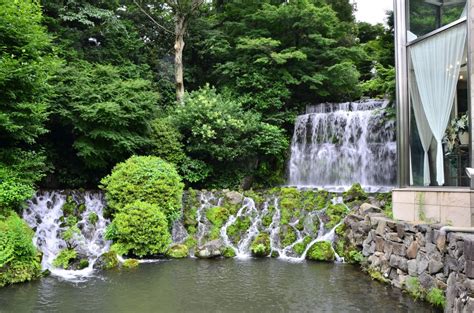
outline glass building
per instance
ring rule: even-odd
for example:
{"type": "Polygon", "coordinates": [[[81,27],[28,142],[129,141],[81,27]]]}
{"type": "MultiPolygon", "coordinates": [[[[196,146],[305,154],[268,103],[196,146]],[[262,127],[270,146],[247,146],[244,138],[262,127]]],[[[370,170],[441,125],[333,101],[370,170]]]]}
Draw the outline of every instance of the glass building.
{"type": "Polygon", "coordinates": [[[396,46],[397,96],[398,188],[394,190],[393,198],[394,214],[397,219],[449,224],[460,226],[473,226],[474,186],[466,172],[466,168],[474,167],[474,159],[472,137],[473,114],[471,107],[474,97],[474,79],[472,79],[474,59],[474,0],[394,0],[396,46]]]}

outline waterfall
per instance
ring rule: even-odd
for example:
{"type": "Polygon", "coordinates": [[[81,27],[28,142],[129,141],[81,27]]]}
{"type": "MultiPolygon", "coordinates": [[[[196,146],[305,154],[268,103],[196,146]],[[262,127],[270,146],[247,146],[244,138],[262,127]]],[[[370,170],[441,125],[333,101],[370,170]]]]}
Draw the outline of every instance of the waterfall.
{"type": "Polygon", "coordinates": [[[23,213],[23,218],[35,232],[33,240],[35,245],[42,254],[42,259],[41,263],[44,270],[48,270],[54,275],[73,280],[92,275],[94,264],[98,257],[109,250],[110,243],[104,237],[106,227],[110,222],[103,217],[104,201],[102,194],[93,192],[72,192],[69,196],[66,192],[53,191],[51,192],[38,192],[35,197],[28,202],[28,206],[23,213]],[[54,261],[62,249],[68,248],[68,243],[63,239],[63,235],[68,227],[65,222],[65,215],[63,209],[70,196],[70,202],[76,204],[79,209],[76,208],[77,224],[78,232],[74,234],[72,239],[74,247],[78,254],[88,260],[88,266],[80,270],[67,270],[58,268],[52,265],[54,261]]]}
{"type": "Polygon", "coordinates": [[[358,182],[369,191],[380,191],[394,185],[396,170],[396,155],[395,122],[387,119],[385,110],[389,101],[373,100],[366,101],[334,104],[330,103],[308,106],[305,114],[297,117],[291,147],[291,158],[289,162],[289,185],[301,187],[318,187],[335,190],[346,189],[354,183],[358,182]]]}

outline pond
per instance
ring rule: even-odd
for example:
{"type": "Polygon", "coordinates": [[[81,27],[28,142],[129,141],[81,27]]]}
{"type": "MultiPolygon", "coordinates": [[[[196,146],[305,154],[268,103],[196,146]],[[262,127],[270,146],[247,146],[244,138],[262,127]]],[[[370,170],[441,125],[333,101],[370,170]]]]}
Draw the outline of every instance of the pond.
{"type": "Polygon", "coordinates": [[[413,301],[410,297],[399,290],[372,280],[355,265],[309,262],[293,263],[266,258],[241,260],[237,259],[201,260],[195,259],[173,260],[142,264],[137,269],[117,271],[105,271],[82,282],[68,282],[52,276],[34,282],[10,286],[0,289],[0,312],[102,312],[263,312],[435,312],[432,308],[425,303],[413,301]]]}

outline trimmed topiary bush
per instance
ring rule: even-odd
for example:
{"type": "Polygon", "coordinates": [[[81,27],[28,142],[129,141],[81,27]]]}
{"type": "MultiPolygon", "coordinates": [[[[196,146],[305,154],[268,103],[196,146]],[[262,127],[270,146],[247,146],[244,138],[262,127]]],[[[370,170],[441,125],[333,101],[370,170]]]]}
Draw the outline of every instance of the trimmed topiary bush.
{"type": "Polygon", "coordinates": [[[167,252],[167,256],[171,258],[179,259],[180,258],[185,258],[187,257],[189,253],[188,248],[186,245],[182,244],[176,244],[172,246],[171,246],[167,252]]]}
{"type": "Polygon", "coordinates": [[[33,244],[33,232],[26,223],[14,212],[10,212],[7,217],[0,215],[0,287],[13,283],[28,281],[39,277],[41,273],[40,259],[37,251],[33,244]]]}
{"type": "Polygon", "coordinates": [[[307,259],[318,261],[324,261],[328,262],[336,260],[335,259],[335,254],[332,248],[331,243],[332,242],[324,241],[320,241],[315,243],[314,243],[308,251],[307,255],[307,259]]]}
{"type": "Polygon", "coordinates": [[[140,257],[165,253],[171,243],[171,236],[168,227],[168,222],[163,212],[159,209],[157,205],[139,201],[134,202],[125,206],[115,217],[113,221],[108,227],[106,233],[106,239],[114,241],[114,250],[121,254],[132,254],[140,257]]]}
{"type": "Polygon", "coordinates": [[[124,210],[128,204],[138,200],[149,203],[158,207],[166,216],[169,222],[176,220],[180,214],[181,203],[184,186],[178,173],[173,165],[157,157],[149,156],[133,156],[126,161],[116,165],[111,174],[102,179],[102,184],[101,188],[105,191],[109,214],[115,214],[124,210]]]}
{"type": "Polygon", "coordinates": [[[252,243],[250,248],[252,255],[259,257],[264,257],[269,255],[271,251],[269,234],[265,233],[259,233],[259,234],[254,240],[252,243]]]}

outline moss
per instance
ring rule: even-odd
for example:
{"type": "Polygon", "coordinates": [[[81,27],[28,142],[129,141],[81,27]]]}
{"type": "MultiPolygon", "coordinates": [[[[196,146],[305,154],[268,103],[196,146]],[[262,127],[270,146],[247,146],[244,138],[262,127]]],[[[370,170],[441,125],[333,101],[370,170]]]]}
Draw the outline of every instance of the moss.
{"type": "Polygon", "coordinates": [[[79,204],[77,208],[79,213],[84,213],[86,211],[86,207],[84,203],[80,203],[82,204],[79,204]]]}
{"type": "Polygon", "coordinates": [[[175,244],[170,247],[166,254],[168,257],[177,259],[181,258],[185,258],[188,256],[189,252],[188,248],[186,245],[182,244],[175,244]]]}
{"type": "Polygon", "coordinates": [[[285,225],[280,228],[279,238],[280,236],[280,242],[282,247],[285,247],[290,245],[297,240],[297,236],[295,230],[290,226],[285,225]]]}
{"type": "Polygon", "coordinates": [[[340,225],[335,229],[335,233],[339,236],[343,236],[345,232],[347,227],[346,224],[342,224],[340,225]]]}
{"type": "Polygon", "coordinates": [[[298,254],[298,255],[302,255],[305,250],[307,246],[311,241],[313,239],[309,236],[306,236],[303,240],[303,241],[296,244],[295,244],[293,248],[294,252],[298,254]]]}
{"type": "Polygon", "coordinates": [[[312,211],[324,209],[330,202],[329,192],[322,190],[318,191],[308,190],[307,191],[303,191],[301,192],[303,208],[309,211],[312,211]]]}
{"type": "Polygon", "coordinates": [[[353,264],[359,264],[363,262],[365,258],[360,250],[352,249],[346,253],[345,258],[346,262],[353,264]]]}
{"type": "Polygon", "coordinates": [[[376,280],[383,283],[389,283],[389,280],[383,276],[380,272],[373,268],[369,268],[367,271],[369,275],[370,275],[373,280],[376,280]]]}
{"type": "Polygon", "coordinates": [[[103,264],[102,268],[106,270],[111,270],[109,269],[117,268],[119,264],[119,261],[117,257],[117,253],[115,251],[111,250],[107,252],[103,254],[102,254],[100,258],[103,264]]]}
{"type": "Polygon", "coordinates": [[[236,252],[235,251],[232,247],[226,246],[223,251],[222,254],[225,258],[232,258],[236,256],[236,252]]]}
{"type": "Polygon", "coordinates": [[[79,271],[81,269],[87,268],[89,265],[89,261],[86,259],[81,259],[79,262],[78,267],[79,271]]]}
{"type": "Polygon", "coordinates": [[[346,203],[352,202],[357,200],[358,201],[363,201],[367,200],[368,196],[359,183],[355,183],[357,184],[353,184],[349,190],[343,193],[343,201],[346,203]]]}
{"type": "Polygon", "coordinates": [[[431,304],[436,307],[443,308],[444,310],[446,303],[446,298],[444,294],[443,290],[433,287],[428,292],[426,296],[426,300],[431,304]]]}
{"type": "Polygon", "coordinates": [[[269,234],[265,233],[260,233],[254,240],[251,245],[250,248],[252,255],[259,257],[264,257],[269,255],[271,251],[269,234]]]}
{"type": "Polygon", "coordinates": [[[98,221],[98,215],[94,212],[93,212],[88,215],[88,219],[89,223],[93,224],[94,226],[98,221]]]}
{"type": "Polygon", "coordinates": [[[195,247],[197,245],[197,241],[195,237],[191,235],[190,235],[185,239],[184,244],[185,245],[190,249],[195,247]]]}
{"type": "Polygon", "coordinates": [[[254,200],[255,204],[257,207],[263,204],[265,200],[264,196],[260,193],[253,190],[249,190],[244,192],[244,196],[250,198],[251,198],[254,200]]]}
{"type": "Polygon", "coordinates": [[[308,251],[307,255],[306,257],[311,260],[320,261],[325,261],[327,262],[336,260],[335,259],[335,254],[332,248],[331,242],[325,241],[320,241],[315,243],[314,243],[308,251]]]}
{"type": "Polygon", "coordinates": [[[139,266],[139,261],[136,259],[126,259],[122,265],[125,268],[130,269],[135,268],[139,266]]]}
{"type": "Polygon", "coordinates": [[[73,249],[64,249],[60,251],[60,252],[54,260],[53,262],[53,266],[65,269],[67,269],[71,262],[72,261],[77,257],[77,252],[73,249]]]}
{"type": "Polygon", "coordinates": [[[216,226],[221,227],[229,217],[229,212],[226,208],[220,207],[213,207],[209,209],[208,209],[206,213],[206,216],[210,223],[216,226]]]}
{"type": "Polygon", "coordinates": [[[76,204],[72,196],[70,194],[68,197],[67,195],[66,201],[63,205],[62,207],[63,215],[66,216],[74,215],[76,206],[76,204]]]}
{"type": "Polygon", "coordinates": [[[250,217],[242,217],[244,216],[237,218],[234,224],[230,225],[227,229],[227,234],[233,242],[237,242],[240,241],[242,234],[243,234],[250,228],[251,222],[250,217]]]}
{"type": "Polygon", "coordinates": [[[347,214],[347,209],[345,205],[343,204],[332,204],[327,207],[325,213],[328,219],[328,221],[325,225],[326,229],[331,229],[337,225],[347,214]]]}

